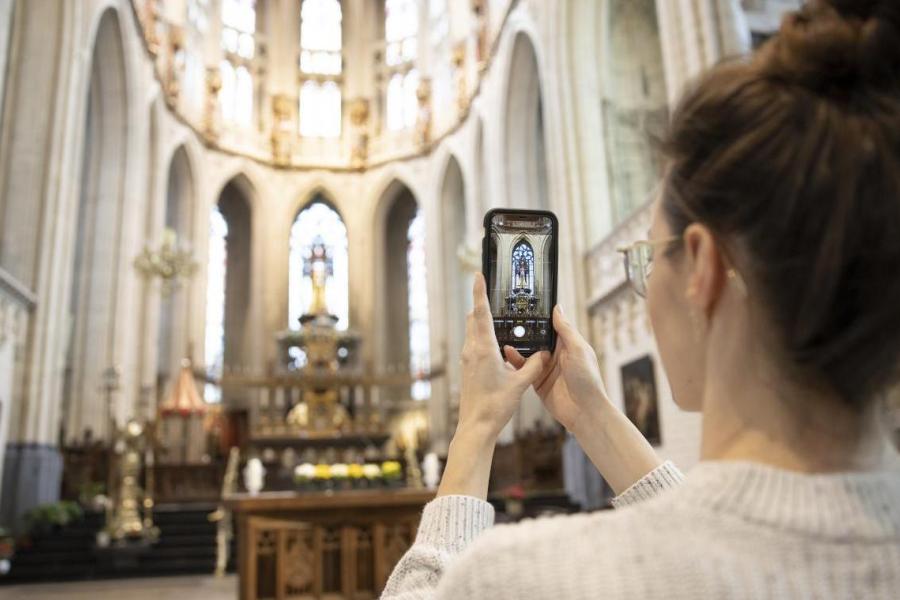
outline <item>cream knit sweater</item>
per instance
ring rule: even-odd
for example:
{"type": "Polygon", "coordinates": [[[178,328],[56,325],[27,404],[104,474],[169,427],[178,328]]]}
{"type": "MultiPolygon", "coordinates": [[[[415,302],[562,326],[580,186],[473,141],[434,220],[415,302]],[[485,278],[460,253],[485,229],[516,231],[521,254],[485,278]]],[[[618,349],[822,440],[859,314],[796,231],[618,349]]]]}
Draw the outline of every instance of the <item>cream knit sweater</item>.
{"type": "Polygon", "coordinates": [[[822,475],[803,475],[749,463],[707,462],[699,464],[686,479],[670,462],[660,466],[615,500],[618,510],[533,520],[491,528],[494,511],[489,504],[468,496],[444,496],[426,505],[415,542],[397,566],[382,595],[382,600],[441,599],[611,599],[754,598],[883,599],[900,600],[900,471],[822,475]]]}

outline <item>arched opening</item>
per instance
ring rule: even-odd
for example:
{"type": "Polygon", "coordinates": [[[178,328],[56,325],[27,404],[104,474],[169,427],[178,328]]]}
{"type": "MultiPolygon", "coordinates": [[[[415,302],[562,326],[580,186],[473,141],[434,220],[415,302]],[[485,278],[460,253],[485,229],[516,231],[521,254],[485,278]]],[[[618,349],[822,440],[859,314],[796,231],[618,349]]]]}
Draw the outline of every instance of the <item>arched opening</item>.
{"type": "Polygon", "coordinates": [[[668,117],[664,67],[655,0],[611,0],[608,4],[608,34],[602,37],[607,40],[608,49],[600,55],[608,57],[603,64],[602,105],[608,173],[613,223],[621,222],[644,203],[661,173],[661,161],[652,141],[664,128],[668,117]]]}
{"type": "Polygon", "coordinates": [[[322,277],[325,285],[325,302],[329,313],[338,317],[337,329],[346,329],[349,324],[349,269],[347,228],[340,214],[323,193],[317,193],[310,202],[297,213],[290,231],[288,326],[294,330],[300,327],[300,316],[309,311],[313,302],[315,277],[322,277]],[[320,249],[324,252],[325,260],[319,263],[323,273],[311,272],[308,262],[310,255],[320,249]]]}
{"type": "MultiPolygon", "coordinates": [[[[250,364],[248,358],[249,320],[248,316],[251,298],[251,210],[248,191],[250,185],[242,178],[238,177],[230,181],[223,189],[216,204],[210,213],[205,336],[204,352],[206,369],[209,377],[220,378],[226,367],[250,364]]],[[[218,387],[207,385],[204,392],[205,399],[210,402],[222,401],[221,391],[218,387]]]]}
{"type": "MultiPolygon", "coordinates": [[[[425,253],[425,225],[424,216],[414,196],[408,187],[396,181],[390,185],[382,198],[383,213],[382,255],[383,259],[379,269],[381,280],[377,288],[382,296],[380,303],[383,325],[380,329],[381,349],[380,360],[382,367],[395,372],[408,371],[414,375],[427,373],[430,369],[430,339],[428,311],[427,273],[425,253]]],[[[430,382],[417,380],[407,391],[391,390],[402,399],[427,400],[431,394],[430,382]]]]}
{"type": "Polygon", "coordinates": [[[548,209],[549,205],[542,105],[542,92],[537,60],[534,45],[525,33],[519,32],[514,39],[507,91],[506,124],[506,177],[508,200],[510,206],[538,209],[548,209]]]}
{"type": "MultiPolygon", "coordinates": [[[[189,283],[163,296],[161,302],[157,341],[158,347],[157,372],[157,382],[163,386],[177,371],[180,360],[187,356],[189,341],[190,305],[190,288],[189,283]]],[[[179,244],[191,244],[193,233],[194,180],[188,156],[184,146],[180,146],[174,153],[169,166],[167,179],[164,227],[175,235],[179,244]]]]}
{"type": "Polygon", "coordinates": [[[111,354],[117,329],[115,319],[119,275],[127,125],[127,103],[123,48],[118,17],[114,9],[108,9],[100,19],[93,51],[86,114],[72,286],[69,298],[69,307],[72,326],[67,349],[63,399],[66,412],[66,436],[80,436],[88,429],[96,436],[106,434],[108,427],[107,405],[98,390],[104,382],[104,371],[116,366],[116,358],[111,354]]]}
{"type": "Polygon", "coordinates": [[[451,399],[458,397],[458,389],[453,389],[459,382],[459,358],[464,340],[465,332],[465,317],[471,305],[470,280],[469,274],[464,270],[461,259],[466,251],[466,209],[463,177],[458,161],[451,155],[446,168],[441,189],[442,256],[446,325],[448,380],[451,386],[450,393],[451,399]]]}

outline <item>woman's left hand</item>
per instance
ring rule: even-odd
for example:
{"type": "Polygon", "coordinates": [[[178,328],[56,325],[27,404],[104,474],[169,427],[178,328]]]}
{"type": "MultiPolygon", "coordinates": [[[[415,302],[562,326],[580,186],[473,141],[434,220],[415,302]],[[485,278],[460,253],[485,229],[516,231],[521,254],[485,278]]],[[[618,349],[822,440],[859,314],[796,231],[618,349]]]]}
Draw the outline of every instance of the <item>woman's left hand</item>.
{"type": "Polygon", "coordinates": [[[543,352],[533,355],[517,369],[503,360],[496,338],[483,275],[477,272],[473,287],[474,310],[467,318],[465,342],[462,353],[461,392],[459,408],[459,422],[448,452],[448,459],[437,496],[452,495],[466,495],[486,499],[492,458],[495,444],[500,431],[511,418],[525,390],[540,377],[550,359],[549,353],[543,352]]]}

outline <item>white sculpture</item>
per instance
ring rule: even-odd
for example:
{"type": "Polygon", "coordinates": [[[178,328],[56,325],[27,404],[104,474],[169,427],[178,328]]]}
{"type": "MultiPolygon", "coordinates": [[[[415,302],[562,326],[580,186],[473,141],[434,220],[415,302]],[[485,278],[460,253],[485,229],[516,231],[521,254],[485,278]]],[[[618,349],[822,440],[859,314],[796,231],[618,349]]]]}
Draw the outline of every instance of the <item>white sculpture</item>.
{"type": "Polygon", "coordinates": [[[248,460],[243,473],[244,477],[244,483],[247,490],[251,495],[256,495],[263,487],[266,470],[259,458],[252,458],[248,460]]]}
{"type": "Polygon", "coordinates": [[[431,452],[425,455],[422,463],[423,473],[423,481],[428,489],[436,489],[440,481],[440,465],[437,453],[431,452]]]}

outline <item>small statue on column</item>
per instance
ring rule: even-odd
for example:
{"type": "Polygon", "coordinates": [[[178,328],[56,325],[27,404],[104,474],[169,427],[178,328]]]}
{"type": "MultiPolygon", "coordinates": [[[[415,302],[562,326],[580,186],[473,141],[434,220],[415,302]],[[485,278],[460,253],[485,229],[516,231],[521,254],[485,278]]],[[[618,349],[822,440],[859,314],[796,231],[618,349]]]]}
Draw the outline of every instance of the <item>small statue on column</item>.
{"type": "Polygon", "coordinates": [[[351,159],[351,163],[354,168],[364,168],[368,159],[368,151],[369,135],[367,130],[369,119],[369,100],[362,98],[358,98],[352,103],[350,111],[350,118],[355,130],[355,137],[352,149],[351,159]]]}
{"type": "Polygon", "coordinates": [[[273,161],[278,166],[287,166],[290,162],[292,129],[290,117],[292,111],[290,98],[283,94],[276,94],[272,99],[273,124],[272,125],[271,142],[273,161]]]}
{"type": "Polygon", "coordinates": [[[431,83],[429,78],[422,78],[416,91],[418,106],[418,114],[416,126],[417,141],[420,147],[424,149],[430,145],[431,141],[432,114],[431,107],[431,83]]]}
{"type": "Polygon", "coordinates": [[[222,80],[220,71],[218,66],[209,66],[206,70],[206,91],[205,106],[203,124],[203,134],[209,140],[215,140],[218,136],[218,121],[219,99],[219,92],[222,86],[222,80]]]}

